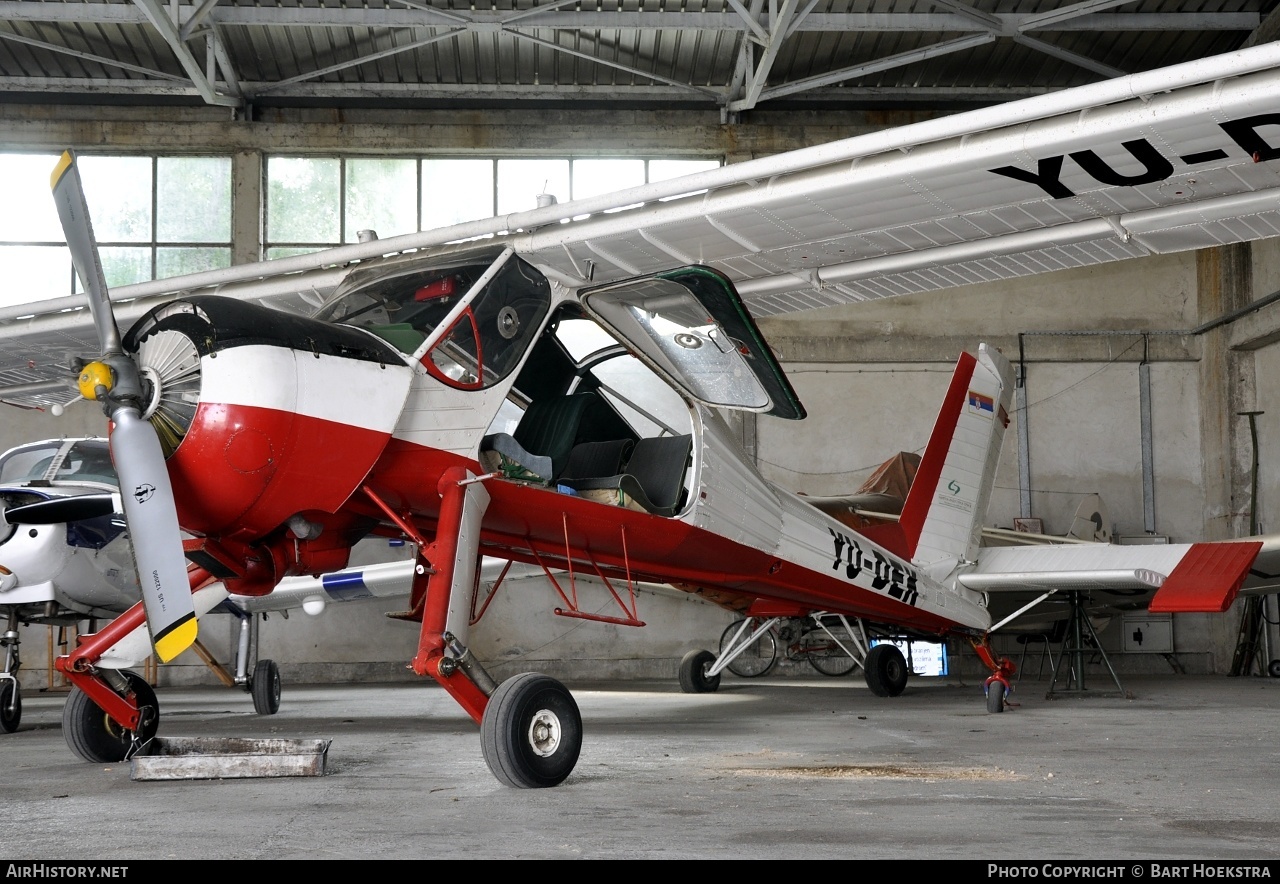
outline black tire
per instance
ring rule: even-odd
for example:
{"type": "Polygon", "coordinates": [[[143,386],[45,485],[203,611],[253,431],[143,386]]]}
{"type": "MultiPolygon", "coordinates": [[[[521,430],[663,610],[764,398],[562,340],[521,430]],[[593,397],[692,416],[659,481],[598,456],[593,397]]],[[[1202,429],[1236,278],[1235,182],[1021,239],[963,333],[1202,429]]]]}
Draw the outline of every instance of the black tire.
{"type": "MultiPolygon", "coordinates": [[[[128,757],[135,741],[133,732],[122,727],[109,716],[79,688],[72,688],[63,710],[63,726],[64,736],[70,748],[82,759],[95,763],[118,763],[128,757]]],[[[159,707],[154,691],[146,681],[135,673],[123,671],[136,697],[138,708],[142,714],[138,734],[138,742],[144,742],[154,737],[158,729],[159,719],[159,707]]]]}
{"type": "Polygon", "coordinates": [[[844,648],[856,647],[847,629],[837,620],[826,624],[826,629],[819,627],[808,632],[802,637],[800,651],[816,671],[824,675],[838,677],[849,675],[859,664],[844,648]],[[834,641],[833,636],[840,641],[834,641]]]}
{"type": "Polygon", "coordinates": [[[679,672],[679,682],[684,693],[707,693],[716,691],[720,683],[720,674],[708,677],[707,670],[716,660],[716,655],[707,650],[694,650],[687,653],[681,661],[679,672]]]}
{"type": "Polygon", "coordinates": [[[1280,678],[1280,659],[1276,659],[1269,662],[1268,672],[1271,677],[1280,678]]]}
{"type": "Polygon", "coordinates": [[[12,733],[16,731],[20,723],[22,711],[22,702],[20,690],[14,682],[6,681],[0,689],[0,731],[7,733],[12,733]]]}
{"type": "Polygon", "coordinates": [[[865,677],[867,685],[875,695],[885,697],[899,696],[905,688],[909,673],[905,659],[899,649],[894,644],[882,643],[872,647],[866,656],[865,663],[865,677]]]}
{"type": "MultiPolygon", "coordinates": [[[[777,645],[773,629],[765,631],[736,657],[726,668],[738,677],[749,678],[762,676],[773,670],[777,660],[777,645]]],[[[730,624],[722,634],[719,647],[722,655],[745,620],[739,619],[730,624]]],[[[757,627],[758,621],[752,619],[744,636],[757,627]]]]}
{"type": "Polygon", "coordinates": [[[581,751],[582,725],[579,710],[571,694],[561,683],[550,677],[536,673],[523,673],[503,681],[490,697],[481,721],[482,752],[487,765],[496,778],[505,785],[516,788],[544,788],[558,785],[572,772],[581,751]]]}
{"type": "Polygon", "coordinates": [[[257,663],[250,684],[255,711],[261,715],[273,715],[279,710],[281,691],[281,679],[279,669],[276,663],[271,660],[262,660],[257,663]]]}
{"type": "Polygon", "coordinates": [[[1002,683],[998,681],[994,681],[987,687],[986,700],[986,705],[988,713],[1001,713],[1005,710],[1006,686],[1002,683]]]}

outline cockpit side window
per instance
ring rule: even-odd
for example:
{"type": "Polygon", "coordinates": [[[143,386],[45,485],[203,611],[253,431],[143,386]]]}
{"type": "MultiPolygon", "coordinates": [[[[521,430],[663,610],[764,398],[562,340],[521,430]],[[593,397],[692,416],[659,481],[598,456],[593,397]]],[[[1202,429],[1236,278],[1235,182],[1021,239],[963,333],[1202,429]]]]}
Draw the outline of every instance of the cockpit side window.
{"type": "MultiPolygon", "coordinates": [[[[421,359],[429,373],[448,384],[465,389],[482,389],[499,383],[513,371],[532,342],[550,306],[551,296],[548,280],[528,264],[512,256],[454,319],[448,329],[421,359]]],[[[404,353],[413,355],[442,322],[446,320],[489,267],[486,263],[416,270],[377,280],[341,296],[318,314],[317,318],[358,326],[378,335],[404,353]]]]}

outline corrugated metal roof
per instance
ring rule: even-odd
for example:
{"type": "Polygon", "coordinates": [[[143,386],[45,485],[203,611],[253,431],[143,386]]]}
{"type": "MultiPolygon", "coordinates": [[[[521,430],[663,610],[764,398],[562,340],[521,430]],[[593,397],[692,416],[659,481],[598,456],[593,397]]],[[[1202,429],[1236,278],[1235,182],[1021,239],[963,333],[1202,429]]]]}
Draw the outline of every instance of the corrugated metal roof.
{"type": "Polygon", "coordinates": [[[182,0],[0,0],[0,98],[140,104],[178,100],[238,108],[291,104],[483,107],[528,101],[719,107],[728,115],[767,104],[830,106],[985,104],[1004,101],[1226,52],[1271,37],[1273,0],[1023,2],[936,0],[529,0],[283,0],[182,0]]]}

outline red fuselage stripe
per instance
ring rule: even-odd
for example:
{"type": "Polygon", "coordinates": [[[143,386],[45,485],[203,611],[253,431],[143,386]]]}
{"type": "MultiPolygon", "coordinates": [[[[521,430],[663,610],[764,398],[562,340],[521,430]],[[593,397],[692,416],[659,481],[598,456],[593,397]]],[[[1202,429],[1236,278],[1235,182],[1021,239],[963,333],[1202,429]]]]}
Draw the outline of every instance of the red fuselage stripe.
{"type": "MultiPolygon", "coordinates": [[[[940,634],[956,626],[955,622],[841,578],[842,568],[824,571],[778,560],[776,556],[682,522],[562,494],[550,489],[501,480],[485,483],[492,501],[485,513],[481,553],[528,562],[542,561],[550,567],[566,567],[566,544],[572,552],[574,570],[590,573],[598,569],[609,577],[681,585],[794,601],[806,607],[896,623],[940,634]]],[[[478,473],[478,464],[463,457],[393,439],[370,477],[370,486],[393,506],[411,509],[415,524],[428,538],[434,534],[441,501],[435,482],[426,477],[439,476],[447,466],[462,465],[478,473]]]]}

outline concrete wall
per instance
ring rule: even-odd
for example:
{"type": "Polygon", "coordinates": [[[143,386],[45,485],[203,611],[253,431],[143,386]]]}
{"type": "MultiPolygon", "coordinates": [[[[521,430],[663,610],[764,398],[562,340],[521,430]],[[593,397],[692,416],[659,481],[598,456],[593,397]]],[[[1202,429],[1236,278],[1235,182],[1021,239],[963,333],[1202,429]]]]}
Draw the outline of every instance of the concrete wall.
{"type": "MultiPolygon", "coordinates": [[[[811,415],[801,424],[751,417],[742,425],[766,476],[793,490],[829,493],[857,488],[870,471],[897,452],[922,449],[957,353],[986,340],[1025,365],[1029,406],[1009,428],[988,523],[1008,528],[1019,514],[1040,517],[1047,531],[1063,533],[1083,495],[1101,493],[1119,535],[1167,535],[1173,542],[1247,534],[1252,445],[1245,411],[1258,410],[1260,480],[1256,518],[1263,531],[1280,527],[1280,401],[1272,380],[1280,363],[1280,306],[1266,307],[1207,332],[1193,333],[1198,327],[1280,288],[1280,247],[1266,244],[1141,260],[761,321],[811,415]],[[1139,383],[1142,362],[1149,364],[1152,405],[1152,509],[1144,508],[1139,383]],[[1020,485],[1019,430],[1026,423],[1029,488],[1020,485]]],[[[220,120],[221,111],[201,109],[105,109],[0,105],[0,150],[96,149],[177,151],[230,150],[237,154],[237,256],[251,259],[259,219],[253,213],[263,152],[536,152],[609,156],[682,152],[724,155],[734,161],[914,121],[918,115],[869,113],[777,114],[753,112],[743,124],[721,125],[712,115],[587,112],[537,113],[282,111],[255,123],[220,120]]],[[[650,625],[638,630],[552,616],[557,599],[546,584],[502,595],[472,635],[478,655],[503,675],[524,666],[557,673],[610,676],[675,674],[679,657],[692,646],[713,648],[730,615],[697,599],[642,591],[639,616],[650,625]]],[[[317,618],[274,616],[260,625],[260,655],[279,661],[286,682],[407,678],[417,629],[385,618],[396,603],[364,602],[330,609],[317,618]]],[[[1188,671],[1223,673],[1232,659],[1237,614],[1180,616],[1174,625],[1178,658],[1188,671]]],[[[102,433],[103,418],[85,406],[58,418],[9,408],[0,424],[0,447],[57,435],[102,433]]],[[[28,683],[42,687],[48,677],[44,634],[23,634],[28,683]]],[[[213,680],[201,661],[189,653],[165,668],[161,683],[213,680]]],[[[236,637],[230,623],[205,629],[207,647],[225,663],[236,637]]],[[[1120,670],[1162,671],[1172,664],[1149,655],[1120,655],[1120,670]]],[[[1121,648],[1117,623],[1104,632],[1105,645],[1121,648]]]]}

